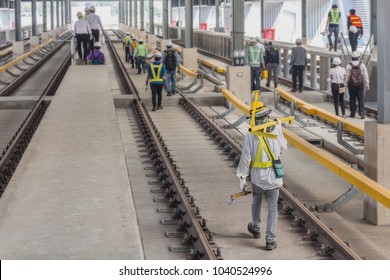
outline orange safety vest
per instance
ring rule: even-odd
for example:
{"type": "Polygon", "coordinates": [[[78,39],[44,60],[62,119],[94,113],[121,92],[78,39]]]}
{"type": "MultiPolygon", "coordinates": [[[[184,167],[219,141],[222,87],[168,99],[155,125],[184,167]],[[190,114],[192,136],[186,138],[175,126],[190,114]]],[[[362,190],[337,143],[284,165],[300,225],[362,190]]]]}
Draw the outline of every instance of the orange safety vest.
{"type": "Polygon", "coordinates": [[[138,44],[138,42],[136,41],[131,43],[132,47],[132,51],[134,52],[138,44]]]}
{"type": "Polygon", "coordinates": [[[360,17],[355,15],[350,15],[350,19],[351,25],[353,25],[359,28],[363,27],[362,26],[362,22],[360,17]]]}

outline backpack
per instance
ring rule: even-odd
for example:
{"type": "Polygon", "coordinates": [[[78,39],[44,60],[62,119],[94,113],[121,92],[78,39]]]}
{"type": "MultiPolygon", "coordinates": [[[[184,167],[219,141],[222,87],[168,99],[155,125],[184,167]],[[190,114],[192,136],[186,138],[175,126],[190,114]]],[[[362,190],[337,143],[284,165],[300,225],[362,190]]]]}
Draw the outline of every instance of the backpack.
{"type": "Polygon", "coordinates": [[[165,65],[167,70],[170,71],[172,71],[176,69],[176,59],[175,54],[174,56],[175,51],[165,51],[166,57],[165,55],[164,65],[165,65]]]}
{"type": "Polygon", "coordinates": [[[360,67],[361,63],[357,64],[359,65],[353,65],[352,63],[348,64],[352,67],[351,70],[349,82],[348,84],[354,87],[360,87],[363,83],[363,77],[362,72],[360,67]]]}
{"type": "Polygon", "coordinates": [[[102,63],[99,57],[100,57],[101,53],[99,53],[97,57],[95,57],[93,51],[92,54],[92,58],[91,65],[98,65],[102,64],[102,63]]]}
{"type": "Polygon", "coordinates": [[[278,58],[278,52],[277,48],[273,47],[268,50],[267,61],[267,63],[279,63],[278,58]]]}

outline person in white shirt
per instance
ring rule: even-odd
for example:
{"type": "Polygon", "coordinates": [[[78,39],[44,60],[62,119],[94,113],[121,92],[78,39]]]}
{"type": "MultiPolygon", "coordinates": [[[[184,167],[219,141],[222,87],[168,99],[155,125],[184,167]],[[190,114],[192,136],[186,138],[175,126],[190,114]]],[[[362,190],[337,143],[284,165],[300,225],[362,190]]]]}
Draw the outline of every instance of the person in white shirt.
{"type": "Polygon", "coordinates": [[[88,54],[88,41],[92,33],[91,34],[91,29],[87,20],[84,19],[82,12],[78,12],[76,15],[78,19],[75,23],[74,26],[74,36],[76,37],[77,43],[77,50],[79,58],[79,59],[83,59],[83,60],[86,65],[86,62],[88,54]],[[83,52],[82,54],[81,47],[81,43],[83,46],[83,52]]]}
{"type": "Polygon", "coordinates": [[[345,118],[345,102],[344,100],[345,86],[344,82],[346,77],[346,69],[341,66],[341,62],[340,58],[336,57],[333,59],[333,63],[335,67],[330,69],[329,73],[329,77],[331,81],[331,90],[333,98],[335,110],[336,115],[339,116],[339,102],[341,107],[342,117],[345,118]]]}
{"type": "Polygon", "coordinates": [[[99,32],[99,26],[102,31],[104,30],[101,20],[99,16],[95,14],[96,8],[95,10],[95,6],[90,6],[89,11],[90,9],[90,13],[87,18],[87,19],[90,25],[92,31],[93,39],[94,42],[99,42],[100,33],[99,32]]]}
{"type": "MultiPolygon", "coordinates": [[[[272,158],[279,159],[280,154],[284,153],[287,149],[287,142],[284,138],[280,120],[277,125],[268,127],[265,132],[276,135],[276,139],[267,138],[249,133],[245,134],[244,144],[236,174],[240,181],[240,187],[242,191],[246,190],[246,179],[250,173],[252,188],[253,199],[251,208],[252,220],[247,227],[248,231],[252,234],[255,239],[260,238],[261,209],[263,193],[266,193],[268,202],[268,212],[266,230],[266,250],[272,250],[277,247],[276,240],[276,226],[278,215],[278,207],[279,189],[283,184],[283,180],[281,176],[277,176],[274,167],[274,162],[272,158]]],[[[255,124],[260,125],[268,122],[271,109],[267,108],[260,102],[256,106],[255,124]]]]}

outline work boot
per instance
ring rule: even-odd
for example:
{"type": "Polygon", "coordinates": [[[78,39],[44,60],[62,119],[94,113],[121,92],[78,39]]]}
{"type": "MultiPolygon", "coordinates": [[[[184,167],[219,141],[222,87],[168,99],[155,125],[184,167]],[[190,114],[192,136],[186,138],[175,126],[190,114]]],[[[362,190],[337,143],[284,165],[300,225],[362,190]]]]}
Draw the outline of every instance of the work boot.
{"type": "Polygon", "coordinates": [[[278,84],[276,84],[278,83],[274,84],[274,88],[277,88],[278,84]]]}
{"type": "Polygon", "coordinates": [[[156,111],[157,110],[155,106],[154,105],[152,111],[156,111]]]}
{"type": "Polygon", "coordinates": [[[365,115],[363,113],[361,116],[361,119],[365,119],[365,115]]]}
{"type": "Polygon", "coordinates": [[[172,95],[175,95],[175,90],[172,90],[172,95]]]}
{"type": "Polygon", "coordinates": [[[253,224],[254,223],[250,222],[247,227],[248,231],[252,234],[255,239],[259,239],[261,236],[260,232],[254,229],[253,228],[253,224]]]}
{"type": "Polygon", "coordinates": [[[299,92],[302,93],[303,91],[303,89],[301,88],[299,88],[299,92]]]}
{"type": "Polygon", "coordinates": [[[291,91],[292,92],[297,92],[297,89],[296,88],[292,88],[291,91]]]}
{"type": "Polygon", "coordinates": [[[167,96],[171,96],[172,94],[173,93],[169,92],[168,91],[167,96]]]}
{"type": "Polygon", "coordinates": [[[268,83],[266,83],[266,87],[270,87],[270,84],[268,83]]]}
{"type": "Polygon", "coordinates": [[[335,51],[337,51],[337,47],[335,45],[334,50],[335,51]]]}
{"type": "Polygon", "coordinates": [[[277,244],[274,240],[273,242],[266,242],[266,248],[264,249],[269,250],[273,250],[277,248],[277,244]]]}
{"type": "Polygon", "coordinates": [[[159,105],[158,107],[157,105],[157,109],[163,109],[163,106],[159,105]]]}
{"type": "Polygon", "coordinates": [[[333,45],[330,45],[329,47],[329,51],[331,51],[333,49],[333,45]]]}

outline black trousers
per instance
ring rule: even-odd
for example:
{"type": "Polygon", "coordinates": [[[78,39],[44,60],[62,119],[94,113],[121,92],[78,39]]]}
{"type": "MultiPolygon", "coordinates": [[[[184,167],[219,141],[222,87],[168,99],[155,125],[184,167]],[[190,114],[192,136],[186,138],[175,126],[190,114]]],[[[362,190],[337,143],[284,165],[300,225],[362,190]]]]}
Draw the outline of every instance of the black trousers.
{"type": "Polygon", "coordinates": [[[344,93],[339,94],[339,84],[335,83],[332,83],[331,85],[331,89],[334,103],[335,111],[335,112],[338,117],[339,113],[339,104],[340,104],[343,117],[345,114],[345,108],[344,93]]]}
{"type": "Polygon", "coordinates": [[[151,83],[150,85],[152,93],[152,101],[153,107],[160,106],[161,106],[162,98],[162,96],[163,84],[153,84],[151,83]]]}
{"type": "Polygon", "coordinates": [[[128,62],[130,61],[130,47],[125,47],[125,61],[128,62]]]}
{"type": "Polygon", "coordinates": [[[364,116],[364,84],[362,84],[362,85],[358,87],[353,87],[355,86],[348,85],[348,87],[350,98],[350,105],[351,117],[355,117],[357,107],[356,104],[356,99],[358,103],[358,112],[360,116],[364,116]]]}
{"type": "Polygon", "coordinates": [[[82,60],[86,61],[88,54],[88,44],[89,34],[76,34],[77,46],[77,50],[79,58],[84,59],[82,60]],[[82,55],[81,44],[83,47],[83,53],[82,55]]]}
{"type": "Polygon", "coordinates": [[[293,82],[293,88],[296,89],[297,87],[297,80],[298,78],[299,88],[299,89],[303,89],[303,79],[304,65],[294,65],[293,68],[292,78],[293,82]]]}
{"type": "Polygon", "coordinates": [[[349,41],[351,46],[352,52],[356,51],[357,50],[358,42],[358,37],[360,36],[361,32],[358,28],[358,32],[357,33],[353,33],[349,31],[348,33],[349,37],[349,41]]]}

